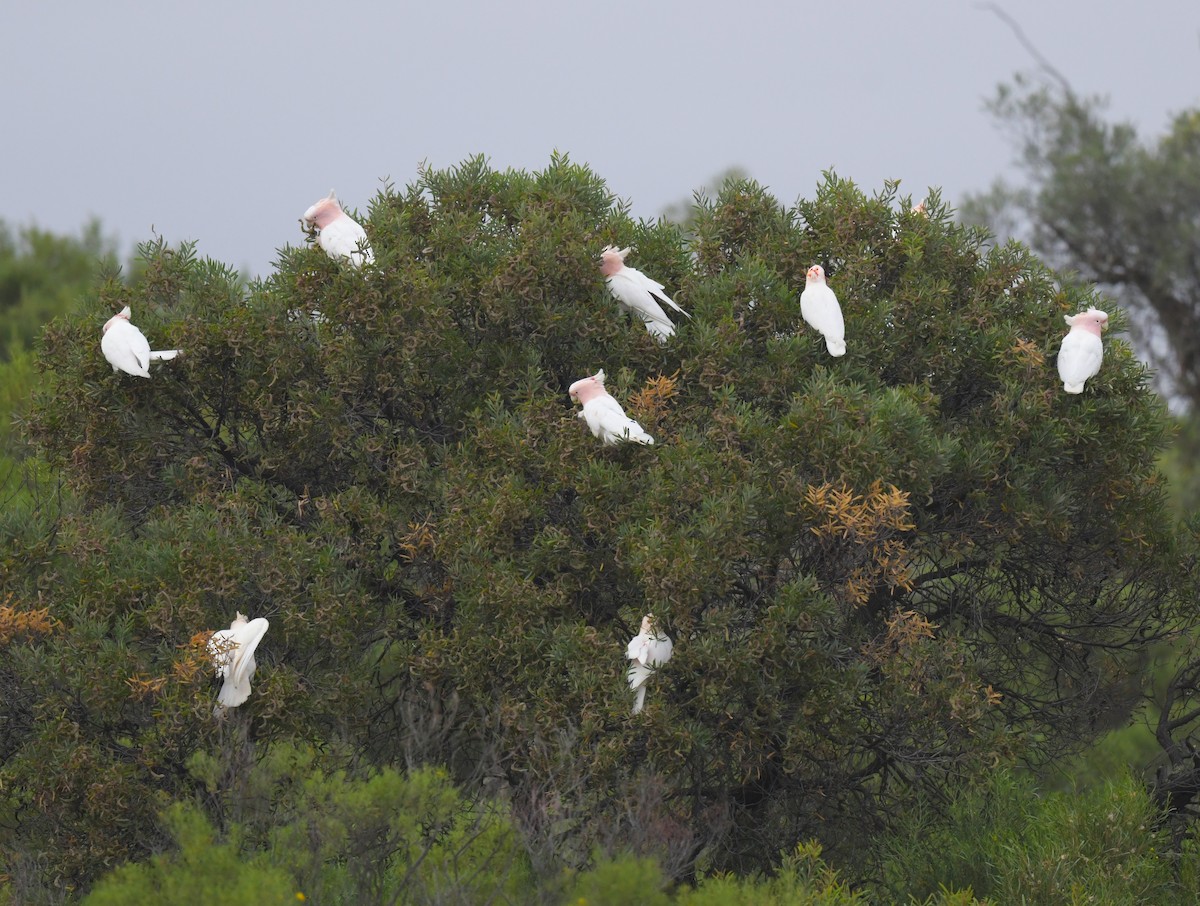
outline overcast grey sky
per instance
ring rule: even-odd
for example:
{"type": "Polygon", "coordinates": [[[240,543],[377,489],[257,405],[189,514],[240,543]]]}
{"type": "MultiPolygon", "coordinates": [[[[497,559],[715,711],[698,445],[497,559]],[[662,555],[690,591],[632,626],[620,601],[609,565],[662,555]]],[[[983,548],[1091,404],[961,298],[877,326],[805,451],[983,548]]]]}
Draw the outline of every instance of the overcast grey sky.
{"type": "MultiPolygon", "coordinates": [[[[952,204],[1008,168],[1014,151],[982,107],[998,83],[1035,64],[1002,20],[965,0],[917,2],[653,2],[456,2],[170,2],[22,3],[0,0],[7,73],[0,87],[5,115],[3,220],[72,233],[94,214],[127,250],[156,231],[172,243],[194,238],[200,252],[255,275],[269,272],[277,247],[301,242],[298,215],[333,186],[347,205],[364,211],[384,180],[410,183],[423,159],[439,169],[481,152],[498,168],[542,169],[556,148],[593,167],[639,216],[653,217],[730,165],[740,165],[789,205],[798,195],[811,196],[823,169],[832,167],[870,193],[891,177],[916,196],[937,185],[952,204]]],[[[1123,0],[1000,0],[1079,93],[1108,95],[1113,116],[1133,120],[1144,136],[1159,133],[1174,112],[1200,103],[1200,2],[1164,0],[1135,7],[1123,0]]]]}

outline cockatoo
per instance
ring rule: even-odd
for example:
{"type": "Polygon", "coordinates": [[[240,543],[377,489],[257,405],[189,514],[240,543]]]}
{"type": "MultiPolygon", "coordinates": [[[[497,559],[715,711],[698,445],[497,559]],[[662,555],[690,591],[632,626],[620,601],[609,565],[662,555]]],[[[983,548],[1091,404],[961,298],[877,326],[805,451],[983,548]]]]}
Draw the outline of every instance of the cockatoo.
{"type": "Polygon", "coordinates": [[[218,675],[224,680],[214,711],[215,716],[221,716],[226,708],[236,707],[244,703],[251,693],[250,681],[256,669],[254,653],[269,626],[268,619],[258,618],[248,621],[242,613],[238,612],[229,629],[215,631],[208,645],[208,649],[218,675]]]}
{"type": "Polygon", "coordinates": [[[123,371],[134,376],[149,377],[149,364],[171,360],[179,354],[179,350],[152,351],[147,339],[140,329],[130,323],[131,308],[125,305],[122,311],[110,318],[102,328],[101,350],[106,360],[112,365],[114,372],[123,371]]]}
{"type": "Polygon", "coordinates": [[[808,269],[806,277],[806,287],[800,296],[801,313],[805,321],[825,337],[828,351],[833,356],[838,357],[844,355],[846,351],[844,338],[845,332],[843,316],[836,296],[826,283],[825,273],[821,265],[813,265],[808,269]]]}
{"type": "Polygon", "coordinates": [[[330,258],[348,260],[355,266],[360,266],[364,263],[371,264],[375,261],[364,229],[357,221],[344,213],[332,189],[328,196],[320,200],[307,209],[302,218],[303,222],[319,230],[318,243],[330,258]]]}
{"type": "Polygon", "coordinates": [[[664,303],[676,311],[690,318],[688,314],[664,292],[664,286],[636,269],[625,265],[624,258],[630,252],[631,248],[619,249],[611,245],[604,248],[601,257],[601,272],[605,277],[608,288],[623,310],[630,311],[642,320],[651,336],[661,343],[674,334],[675,330],[660,303],[664,303]]]}
{"type": "Polygon", "coordinates": [[[1070,330],[1062,340],[1057,359],[1057,368],[1067,393],[1078,394],[1082,392],[1086,381],[1098,373],[1102,363],[1103,349],[1101,334],[1108,321],[1107,312],[1090,307],[1086,312],[1064,317],[1065,322],[1070,326],[1070,330]]]}
{"type": "Polygon", "coordinates": [[[655,668],[669,661],[673,652],[673,644],[670,638],[658,630],[654,614],[648,614],[643,617],[640,633],[630,641],[627,647],[626,657],[632,662],[627,673],[630,689],[637,693],[632,713],[637,714],[643,710],[646,689],[645,685],[649,677],[655,672],[655,668]]]}
{"type": "Polygon", "coordinates": [[[606,445],[614,445],[625,441],[649,445],[655,442],[635,420],[628,417],[620,405],[604,388],[605,373],[602,369],[594,375],[574,382],[567,390],[571,399],[581,402],[583,407],[577,416],[585,420],[592,433],[606,445]]]}

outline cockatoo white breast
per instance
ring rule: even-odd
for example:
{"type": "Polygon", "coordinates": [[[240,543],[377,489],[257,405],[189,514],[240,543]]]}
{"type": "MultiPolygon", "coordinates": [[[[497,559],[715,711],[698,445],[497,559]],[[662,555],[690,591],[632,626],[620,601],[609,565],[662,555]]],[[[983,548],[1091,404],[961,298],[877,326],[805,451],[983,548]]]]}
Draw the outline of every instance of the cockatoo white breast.
{"type": "Polygon", "coordinates": [[[844,355],[846,350],[844,339],[845,335],[844,319],[836,294],[826,283],[823,268],[815,265],[809,269],[805,288],[800,297],[801,315],[807,323],[824,336],[829,353],[834,356],[844,355]]]}
{"type": "Polygon", "coordinates": [[[1065,316],[1064,320],[1070,326],[1070,330],[1061,343],[1057,361],[1057,368],[1066,393],[1077,394],[1082,392],[1086,381],[1099,372],[1103,358],[1102,331],[1107,324],[1108,316],[1106,312],[1093,308],[1073,316],[1065,316]]]}

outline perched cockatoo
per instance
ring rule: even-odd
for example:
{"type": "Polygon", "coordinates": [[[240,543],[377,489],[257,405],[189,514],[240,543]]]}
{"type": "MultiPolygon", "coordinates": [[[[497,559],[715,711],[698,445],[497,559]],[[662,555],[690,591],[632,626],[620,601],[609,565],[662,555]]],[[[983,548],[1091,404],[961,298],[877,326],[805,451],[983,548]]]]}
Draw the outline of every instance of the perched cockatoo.
{"type": "Polygon", "coordinates": [[[663,343],[676,332],[660,303],[664,303],[676,311],[689,317],[686,312],[666,294],[662,284],[648,277],[638,270],[624,265],[624,259],[631,249],[619,249],[611,245],[604,248],[601,257],[601,272],[605,277],[608,288],[623,310],[629,311],[642,320],[651,336],[663,343]]]}
{"type": "Polygon", "coordinates": [[[626,657],[632,662],[627,673],[630,690],[637,692],[632,714],[637,714],[643,710],[646,689],[645,684],[656,668],[670,660],[673,652],[673,644],[670,638],[658,629],[653,614],[648,614],[642,618],[640,633],[630,641],[627,647],[626,657]]]}
{"type": "Polygon", "coordinates": [[[1067,393],[1077,394],[1082,392],[1086,381],[1098,373],[1102,363],[1103,349],[1101,334],[1108,321],[1107,312],[1094,308],[1090,308],[1085,312],[1063,318],[1071,328],[1062,341],[1057,359],[1058,371],[1067,393]]]}
{"type": "Polygon", "coordinates": [[[577,416],[585,420],[592,433],[606,445],[613,445],[627,441],[642,444],[653,444],[654,440],[636,421],[628,417],[620,405],[604,388],[605,373],[602,369],[594,375],[574,382],[567,390],[571,399],[581,402],[583,407],[577,416]]]}
{"type": "Polygon", "coordinates": [[[221,716],[225,708],[237,707],[245,702],[251,693],[250,681],[256,668],[254,653],[269,626],[268,619],[258,618],[248,621],[242,613],[238,612],[229,629],[215,631],[209,643],[208,648],[219,676],[224,680],[214,711],[214,716],[221,716]]]}
{"type": "Polygon", "coordinates": [[[319,230],[318,243],[330,258],[336,259],[343,258],[348,260],[355,266],[374,263],[373,254],[369,246],[364,228],[342,210],[333,190],[328,195],[307,209],[302,218],[305,223],[319,230]]]}
{"type": "Polygon", "coordinates": [[[110,318],[104,325],[102,331],[101,350],[107,361],[112,365],[114,372],[123,371],[135,376],[149,377],[149,364],[171,360],[179,354],[179,350],[152,351],[147,339],[140,329],[130,323],[131,309],[126,305],[122,311],[110,318]]]}
{"type": "Polygon", "coordinates": [[[846,351],[844,338],[845,332],[843,316],[836,296],[826,283],[825,273],[821,265],[813,265],[808,269],[806,277],[806,287],[800,296],[801,313],[805,321],[825,337],[828,351],[833,356],[838,357],[844,355],[846,351]]]}

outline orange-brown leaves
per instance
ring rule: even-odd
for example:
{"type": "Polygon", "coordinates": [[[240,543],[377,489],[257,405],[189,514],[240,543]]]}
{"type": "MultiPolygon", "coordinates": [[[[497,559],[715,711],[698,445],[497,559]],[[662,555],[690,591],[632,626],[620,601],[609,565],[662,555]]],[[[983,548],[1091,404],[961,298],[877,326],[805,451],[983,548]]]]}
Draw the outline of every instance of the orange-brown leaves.
{"type": "Polygon", "coordinates": [[[676,380],[678,372],[670,376],[660,375],[656,377],[648,378],[644,387],[629,397],[630,408],[642,419],[651,423],[657,423],[666,412],[671,401],[678,393],[676,380]]]}
{"type": "Polygon", "coordinates": [[[1006,351],[1003,357],[1008,362],[1021,366],[1031,373],[1036,370],[1040,371],[1045,366],[1045,357],[1036,344],[1029,340],[1018,339],[1015,345],[1006,351]]]}
{"type": "Polygon", "coordinates": [[[916,528],[911,518],[909,495],[893,486],[876,481],[861,495],[846,487],[825,483],[807,486],[803,502],[808,518],[814,523],[809,530],[820,539],[855,548],[858,555],[847,558],[854,565],[843,577],[843,591],[854,604],[864,604],[874,587],[883,584],[890,588],[910,588],[907,546],[899,536],[916,528]]]}
{"type": "Polygon", "coordinates": [[[140,672],[133,676],[126,678],[125,682],[130,688],[132,698],[136,701],[141,701],[147,697],[159,693],[165,686],[168,680],[166,676],[152,677],[140,672]]]}
{"type": "Polygon", "coordinates": [[[0,606],[0,645],[7,644],[17,637],[31,638],[41,635],[47,635],[61,627],[59,621],[50,616],[48,608],[29,610],[21,610],[11,605],[13,599],[11,593],[0,606]]]}
{"type": "Polygon", "coordinates": [[[188,642],[180,647],[180,653],[175,659],[172,666],[174,677],[178,682],[189,684],[194,683],[203,675],[212,669],[212,661],[208,647],[213,635],[213,631],[201,631],[192,636],[188,642]]]}

